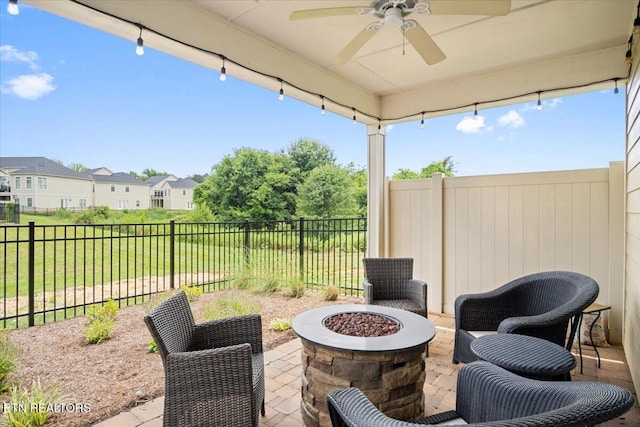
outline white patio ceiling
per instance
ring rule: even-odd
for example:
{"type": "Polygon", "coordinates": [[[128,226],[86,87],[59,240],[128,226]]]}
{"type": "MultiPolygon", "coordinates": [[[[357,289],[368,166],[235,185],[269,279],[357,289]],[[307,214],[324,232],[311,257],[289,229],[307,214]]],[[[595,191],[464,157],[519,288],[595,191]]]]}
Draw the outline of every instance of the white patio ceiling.
{"type": "Polygon", "coordinates": [[[360,15],[290,21],[289,16],[294,10],[350,6],[370,6],[367,0],[339,1],[251,0],[146,0],[124,1],[102,0],[20,0],[31,5],[131,40],[133,50],[140,31],[135,24],[142,24],[145,47],[160,50],[216,70],[220,69],[224,56],[227,73],[278,92],[282,80],[285,94],[320,107],[323,96],[328,110],[350,117],[356,108],[358,121],[369,123],[420,120],[423,111],[426,117],[473,109],[476,102],[480,108],[518,102],[535,101],[540,91],[543,98],[613,86],[614,79],[627,77],[629,67],[624,61],[636,12],[637,0],[512,0],[510,14],[496,17],[459,15],[410,16],[421,24],[448,57],[436,65],[427,65],[408,42],[402,55],[402,33],[388,24],[345,64],[336,65],[333,60],[346,44],[375,18],[360,15]]]}

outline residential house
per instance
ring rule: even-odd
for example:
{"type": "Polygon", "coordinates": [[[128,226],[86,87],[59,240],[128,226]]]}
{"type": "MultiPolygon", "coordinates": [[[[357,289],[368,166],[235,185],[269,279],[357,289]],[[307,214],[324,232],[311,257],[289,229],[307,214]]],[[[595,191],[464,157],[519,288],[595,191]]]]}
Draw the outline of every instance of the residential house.
{"type": "Polygon", "coordinates": [[[52,160],[42,157],[0,157],[0,175],[6,191],[2,192],[3,196],[2,201],[18,203],[21,207],[29,209],[84,208],[91,206],[92,182],[90,177],[84,176],[52,160]]]}
{"type": "Polygon", "coordinates": [[[159,175],[148,178],[146,181],[150,186],[151,200],[151,207],[161,207],[170,210],[193,210],[195,206],[193,202],[193,191],[198,183],[190,179],[180,179],[172,175],[159,175]]]}
{"type": "Polygon", "coordinates": [[[59,163],[44,157],[0,157],[0,203],[14,202],[20,205],[22,210],[45,210],[62,208],[74,210],[100,206],[106,206],[110,209],[118,210],[129,209],[147,209],[151,207],[161,207],[174,210],[189,210],[194,208],[192,197],[196,182],[189,179],[181,179],[171,175],[156,177],[143,181],[123,172],[113,172],[104,166],[79,173],[59,163]]]}
{"type": "Polygon", "coordinates": [[[90,177],[92,181],[92,206],[106,206],[110,209],[118,210],[129,209],[148,209],[150,205],[149,185],[127,173],[122,172],[114,173],[105,167],[85,171],[83,175],[90,177]]]}

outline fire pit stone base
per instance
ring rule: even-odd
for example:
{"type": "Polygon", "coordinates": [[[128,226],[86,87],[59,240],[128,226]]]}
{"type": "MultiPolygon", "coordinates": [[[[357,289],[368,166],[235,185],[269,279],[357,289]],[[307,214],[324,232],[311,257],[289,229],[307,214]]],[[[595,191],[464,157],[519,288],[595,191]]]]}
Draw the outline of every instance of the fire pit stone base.
{"type": "Polygon", "coordinates": [[[371,352],[354,352],[328,348],[302,339],[302,394],[301,409],[305,426],[331,426],[325,397],[333,388],[358,387],[385,414],[396,419],[406,420],[422,416],[424,408],[424,398],[423,389],[425,378],[424,345],[395,351],[371,352]]]}

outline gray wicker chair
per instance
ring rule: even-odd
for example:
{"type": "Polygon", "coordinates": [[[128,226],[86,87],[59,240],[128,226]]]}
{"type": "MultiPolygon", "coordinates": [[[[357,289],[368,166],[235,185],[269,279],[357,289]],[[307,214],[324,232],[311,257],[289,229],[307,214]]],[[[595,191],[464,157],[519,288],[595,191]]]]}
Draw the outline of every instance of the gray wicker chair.
{"type": "Polygon", "coordinates": [[[195,324],[190,305],[184,292],[179,292],[162,302],[145,316],[145,320],[162,358],[165,374],[164,426],[225,426],[229,425],[258,426],[260,413],[264,415],[264,399],[265,393],[261,317],[257,315],[238,316],[199,324],[195,324]]]}
{"type": "Polygon", "coordinates": [[[413,258],[364,258],[363,262],[365,279],[363,284],[365,304],[374,304],[407,310],[427,317],[427,286],[425,282],[413,279],[413,258]]]}
{"type": "Polygon", "coordinates": [[[593,382],[548,382],[523,378],[487,362],[477,361],[464,366],[459,369],[456,392],[456,410],[433,415],[410,421],[400,421],[388,417],[378,410],[358,388],[333,389],[326,398],[333,427],[406,427],[418,425],[448,425],[463,420],[470,425],[501,427],[536,427],[591,426],[616,418],[630,410],[635,402],[633,395],[627,390],[615,385],[593,382]]]}
{"type": "Polygon", "coordinates": [[[592,278],[579,273],[563,271],[550,271],[528,275],[517,279],[489,292],[457,296],[455,303],[455,341],[453,359],[454,363],[462,362],[467,363],[477,360],[477,356],[471,351],[470,344],[477,336],[488,333],[514,333],[546,339],[570,350],[581,312],[597,298],[599,291],[598,285],[592,278]]]}

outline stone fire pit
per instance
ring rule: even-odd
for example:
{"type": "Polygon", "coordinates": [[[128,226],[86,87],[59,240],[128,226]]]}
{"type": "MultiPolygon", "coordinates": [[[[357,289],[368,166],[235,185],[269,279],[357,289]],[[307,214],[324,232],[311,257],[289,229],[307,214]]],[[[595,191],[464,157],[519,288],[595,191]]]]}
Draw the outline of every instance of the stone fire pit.
{"type": "Polygon", "coordinates": [[[373,305],[334,305],[307,311],[294,318],[292,328],[302,341],[302,393],[301,410],[305,427],[331,426],[326,401],[327,393],[334,388],[359,387],[381,411],[393,418],[406,420],[422,416],[424,409],[423,389],[425,377],[425,364],[424,357],[425,345],[435,337],[435,329],[428,319],[408,311],[373,305]],[[374,334],[379,336],[363,336],[368,334],[374,334]]]}

